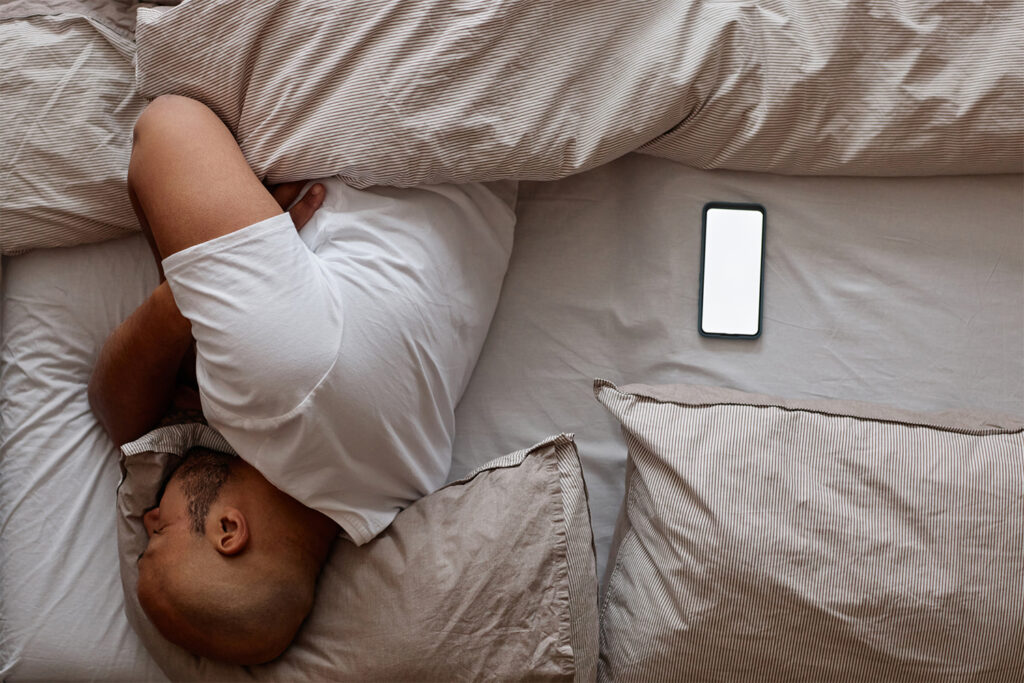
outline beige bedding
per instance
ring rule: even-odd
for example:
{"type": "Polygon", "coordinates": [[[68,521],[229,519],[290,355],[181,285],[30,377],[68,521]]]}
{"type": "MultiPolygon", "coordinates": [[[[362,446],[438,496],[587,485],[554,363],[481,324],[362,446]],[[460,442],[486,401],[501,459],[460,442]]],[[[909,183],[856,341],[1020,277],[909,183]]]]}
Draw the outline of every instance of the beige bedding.
{"type": "Polygon", "coordinates": [[[124,189],[132,124],[148,98],[169,92],[194,96],[212,106],[231,126],[258,175],[276,181],[338,175],[357,186],[514,178],[553,179],[591,168],[636,149],[694,166],[792,174],[892,176],[1021,172],[1024,155],[1024,0],[991,0],[967,3],[784,0],[620,3],[596,0],[568,3],[515,0],[470,3],[433,0],[375,3],[349,2],[191,0],[177,7],[152,7],[149,3],[52,0],[12,0],[0,6],[0,148],[0,252],[7,253],[109,239],[137,229],[124,189]]]}
{"type": "MultiPolygon", "coordinates": [[[[82,3],[79,14],[60,14],[13,18],[14,13],[33,10],[23,1],[0,6],[0,225],[0,253],[11,254],[31,249],[102,241],[139,230],[128,199],[125,181],[130,153],[132,124],[147,103],[135,91],[133,66],[134,44],[124,25],[124,15],[114,12],[114,3],[108,3],[101,13],[97,2],[82,3]]],[[[36,7],[35,11],[60,11],[53,1],[36,7]]]]}
{"type": "Polygon", "coordinates": [[[831,400],[792,400],[712,387],[685,385],[616,387],[602,380],[594,383],[597,398],[620,423],[629,453],[626,500],[618,525],[602,603],[599,681],[806,682],[1019,681],[1024,673],[1024,620],[1021,613],[1024,525],[1020,515],[1024,485],[1024,423],[1013,417],[964,413],[920,414],[880,405],[831,400]]]}
{"type": "Polygon", "coordinates": [[[144,97],[176,92],[207,102],[230,125],[257,174],[277,181],[340,174],[355,185],[424,183],[509,178],[552,179],[594,167],[637,148],[696,167],[802,174],[897,176],[1020,172],[1024,142],[1024,1],[992,0],[971,3],[860,0],[838,3],[802,0],[612,2],[608,0],[467,2],[408,0],[377,3],[289,1],[238,3],[233,0],[192,0],[178,8],[139,11],[137,81],[144,97]]]}

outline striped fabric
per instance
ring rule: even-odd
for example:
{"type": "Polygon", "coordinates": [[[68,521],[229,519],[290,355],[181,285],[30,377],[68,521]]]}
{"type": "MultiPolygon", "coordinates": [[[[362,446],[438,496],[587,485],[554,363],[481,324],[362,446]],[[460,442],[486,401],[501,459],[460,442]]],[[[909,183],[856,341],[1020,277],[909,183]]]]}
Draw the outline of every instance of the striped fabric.
{"type": "MultiPolygon", "coordinates": [[[[586,170],[636,149],[696,166],[794,174],[899,175],[1006,173],[1022,171],[1024,141],[1024,0],[980,0],[976,2],[765,0],[750,2],[558,2],[553,0],[340,2],[194,0],[173,9],[139,6],[138,86],[147,98],[168,92],[194,96],[212,106],[230,125],[257,174],[274,182],[338,174],[356,186],[500,179],[551,179],[586,170]]],[[[7,0],[0,7],[0,253],[97,241],[138,229],[124,192],[131,126],[145,102],[132,90],[134,3],[93,0],[7,0]]]]}
{"type": "Polygon", "coordinates": [[[128,457],[148,452],[166,453],[181,456],[193,448],[200,447],[231,455],[237,455],[225,438],[213,428],[202,422],[188,422],[165,426],[155,429],[138,439],[120,446],[123,456],[128,457]]]}
{"type": "Polygon", "coordinates": [[[134,0],[0,0],[0,20],[63,15],[67,17],[76,17],[87,18],[93,22],[119,34],[130,42],[133,38],[135,23],[135,11],[138,5],[134,0]]]}
{"type": "Polygon", "coordinates": [[[570,637],[576,665],[574,681],[580,683],[595,681],[599,649],[597,587],[595,547],[587,491],[577,451],[571,435],[560,435],[553,444],[557,461],[562,499],[568,574],[568,593],[570,604],[570,637]]]}
{"type": "Polygon", "coordinates": [[[616,387],[598,380],[594,392],[621,424],[629,449],[627,497],[601,605],[600,681],[1024,681],[1024,424],[1020,420],[918,415],[839,401],[789,401],[701,387],[616,387]]]}
{"type": "Polygon", "coordinates": [[[586,487],[572,434],[562,434],[546,440],[529,449],[525,449],[500,457],[473,470],[458,482],[465,482],[471,480],[480,473],[502,468],[519,466],[530,454],[556,458],[558,468],[566,542],[566,555],[568,571],[568,592],[572,617],[569,624],[572,647],[577,668],[573,679],[579,683],[595,680],[598,647],[595,549],[586,487]]]}
{"type": "Polygon", "coordinates": [[[274,182],[338,174],[356,186],[498,179],[552,179],[594,167],[637,148],[693,166],[795,174],[884,175],[979,174],[1021,172],[1024,133],[1024,0],[981,0],[964,4],[926,0],[761,0],[753,2],[562,0],[415,0],[316,2],[292,0],[240,3],[233,0],[192,0],[170,10],[142,9],[137,18],[137,85],[146,98],[168,93],[192,96],[211,106],[233,130],[256,173],[274,182]]]}
{"type": "MultiPolygon", "coordinates": [[[[146,103],[135,91],[132,64],[134,45],[122,26],[103,18],[63,15],[0,20],[0,224],[0,253],[11,254],[39,247],[63,246],[98,241],[128,234],[139,229],[127,196],[125,181],[130,150],[132,125],[146,103]]],[[[2,8],[7,12],[26,10],[24,1],[2,8]]]]}
{"type": "Polygon", "coordinates": [[[339,680],[379,681],[532,680],[594,681],[598,651],[597,578],[587,496],[578,454],[571,435],[559,435],[492,461],[410,506],[373,542],[363,545],[337,543],[319,579],[317,604],[293,645],[278,659],[264,666],[245,668],[199,659],[167,643],[144,616],[136,596],[137,558],[147,542],[140,516],[149,508],[178,455],[197,445],[230,453],[226,440],[210,427],[197,423],[160,428],[122,448],[122,482],[118,489],[118,547],[127,618],[163,671],[173,680],[244,681],[339,680]]]}

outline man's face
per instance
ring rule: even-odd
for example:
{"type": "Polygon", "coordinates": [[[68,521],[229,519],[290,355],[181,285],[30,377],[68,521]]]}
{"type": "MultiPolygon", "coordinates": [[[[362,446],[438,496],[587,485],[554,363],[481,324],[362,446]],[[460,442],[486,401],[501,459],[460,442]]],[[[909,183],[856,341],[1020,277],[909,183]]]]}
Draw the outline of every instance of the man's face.
{"type": "Polygon", "coordinates": [[[149,541],[138,561],[138,574],[137,595],[141,606],[151,621],[163,634],[174,642],[181,644],[180,638],[203,638],[181,616],[174,604],[195,585],[196,571],[194,565],[204,539],[193,532],[188,513],[188,500],[179,477],[173,476],[168,482],[157,506],[142,516],[149,541]]]}
{"type": "Polygon", "coordinates": [[[228,476],[235,457],[198,448],[194,448],[188,453],[167,483],[157,506],[142,516],[149,541],[146,549],[139,559],[139,583],[140,591],[155,579],[154,568],[160,567],[164,572],[172,566],[182,564],[194,544],[200,542],[203,536],[206,516],[228,476]]]}
{"type": "Polygon", "coordinates": [[[176,562],[182,562],[189,552],[191,546],[196,540],[191,530],[187,510],[187,500],[178,477],[172,477],[168,482],[157,507],[150,510],[142,517],[149,541],[145,550],[138,560],[139,575],[138,590],[141,599],[148,597],[152,600],[166,569],[176,562]]]}

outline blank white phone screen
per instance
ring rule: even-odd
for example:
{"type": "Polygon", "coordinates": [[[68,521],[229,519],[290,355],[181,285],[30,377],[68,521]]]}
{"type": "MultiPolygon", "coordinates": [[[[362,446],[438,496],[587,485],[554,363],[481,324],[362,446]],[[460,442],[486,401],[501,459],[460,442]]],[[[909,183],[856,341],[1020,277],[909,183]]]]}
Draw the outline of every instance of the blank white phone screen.
{"type": "Polygon", "coordinates": [[[762,243],[764,232],[764,214],[757,210],[717,208],[708,208],[705,220],[703,279],[701,310],[701,330],[709,334],[740,335],[756,335],[759,331],[759,313],[761,294],[762,243]]]}

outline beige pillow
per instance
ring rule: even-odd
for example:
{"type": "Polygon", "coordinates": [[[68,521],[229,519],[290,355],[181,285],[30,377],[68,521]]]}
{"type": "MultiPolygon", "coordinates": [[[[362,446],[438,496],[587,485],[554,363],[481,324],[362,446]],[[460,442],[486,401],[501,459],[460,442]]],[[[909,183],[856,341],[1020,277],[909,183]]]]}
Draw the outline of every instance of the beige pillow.
{"type": "Polygon", "coordinates": [[[477,680],[482,679],[591,680],[595,677],[597,650],[597,580],[587,497],[576,449],[571,436],[561,435],[495,460],[408,507],[378,538],[361,547],[339,540],[320,578],[315,608],[292,645],[281,658],[262,666],[242,668],[199,659],[163,639],[146,618],[136,599],[137,557],[147,543],[140,516],[154,504],[160,485],[183,453],[196,444],[231,453],[224,438],[203,424],[164,427],[123,448],[123,480],[118,490],[119,548],[127,616],[158,664],[173,680],[477,680]]]}
{"type": "Polygon", "coordinates": [[[132,142],[132,126],[146,103],[135,91],[132,39],[123,30],[92,17],[66,15],[0,20],[0,79],[3,83],[0,116],[0,222],[0,253],[12,254],[40,247],[66,246],[99,241],[129,234],[140,229],[127,197],[126,177],[132,142]]]}
{"type": "Polygon", "coordinates": [[[617,531],[601,609],[600,680],[789,681],[1011,681],[1024,677],[1024,424],[1017,420],[953,415],[928,416],[850,402],[785,400],[705,387],[617,387],[598,380],[596,396],[620,422],[629,448],[626,501],[617,531]]]}

